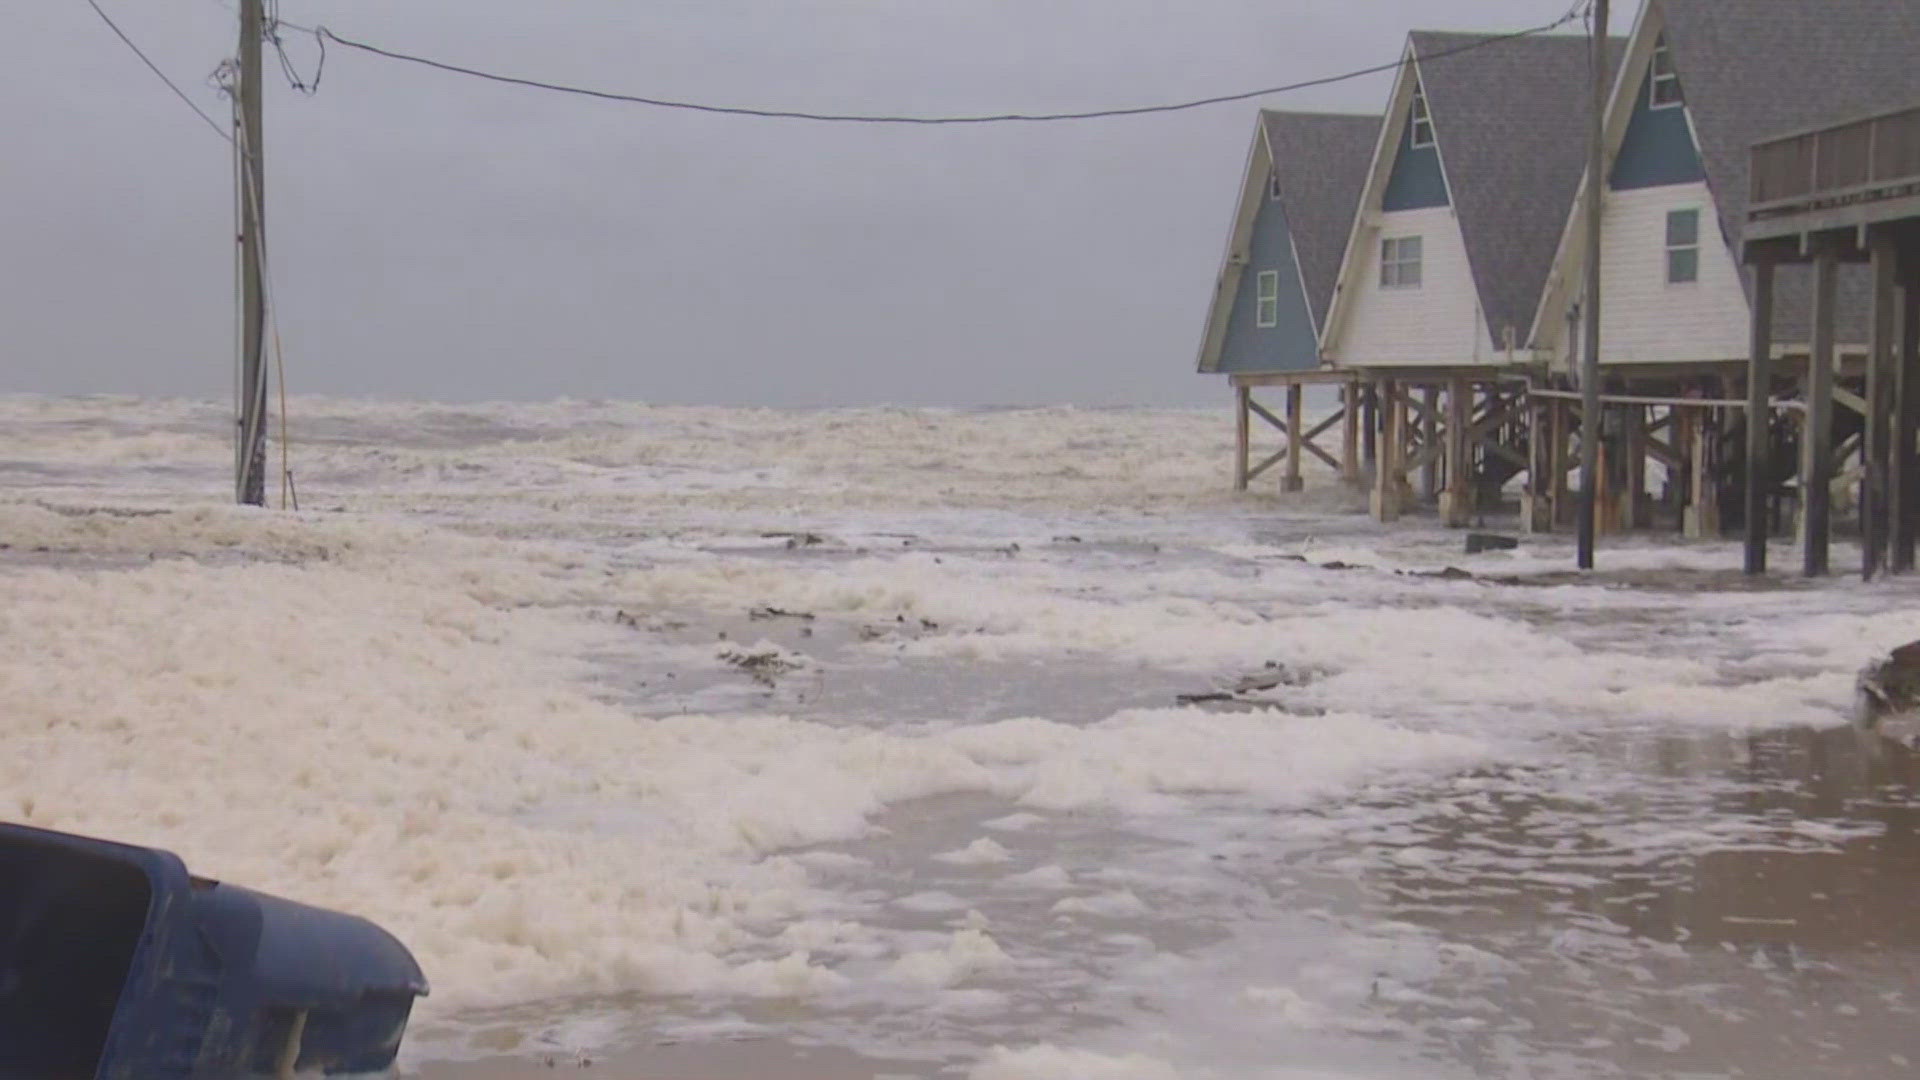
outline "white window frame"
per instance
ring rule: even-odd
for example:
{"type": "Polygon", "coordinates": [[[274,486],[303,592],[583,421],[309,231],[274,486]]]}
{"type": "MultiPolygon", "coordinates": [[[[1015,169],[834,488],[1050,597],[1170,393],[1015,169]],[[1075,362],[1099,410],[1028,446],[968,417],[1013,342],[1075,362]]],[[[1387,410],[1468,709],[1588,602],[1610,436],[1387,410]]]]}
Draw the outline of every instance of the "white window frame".
{"type": "Polygon", "coordinates": [[[1260,329],[1274,328],[1278,326],[1279,299],[1279,274],[1277,270],[1263,270],[1257,274],[1256,325],[1260,329]]]}
{"type": "Polygon", "coordinates": [[[1424,271],[1423,267],[1424,247],[1422,235],[1382,238],[1381,245],[1380,289],[1420,289],[1423,285],[1424,271]]]}
{"type": "Polygon", "coordinates": [[[1438,144],[1423,84],[1416,83],[1410,115],[1410,149],[1424,149],[1433,148],[1438,144]]]}
{"type": "Polygon", "coordinates": [[[1673,65],[1671,53],[1666,37],[1663,33],[1657,40],[1651,61],[1648,105],[1650,110],[1660,110],[1683,107],[1685,102],[1677,70],[1673,65]],[[1670,100],[1662,100],[1662,86],[1672,86],[1672,96],[1670,100]]]}
{"type": "Polygon", "coordinates": [[[1666,218],[1665,249],[1665,281],[1668,286],[1686,286],[1698,284],[1700,279],[1702,246],[1701,239],[1702,212],[1699,207],[1678,209],[1669,211],[1666,218]],[[1693,223],[1693,236],[1690,243],[1676,243],[1674,236],[1674,224],[1682,215],[1690,215],[1693,223]],[[1675,256],[1689,253],[1692,257],[1691,276],[1683,279],[1675,276],[1675,256]]]}

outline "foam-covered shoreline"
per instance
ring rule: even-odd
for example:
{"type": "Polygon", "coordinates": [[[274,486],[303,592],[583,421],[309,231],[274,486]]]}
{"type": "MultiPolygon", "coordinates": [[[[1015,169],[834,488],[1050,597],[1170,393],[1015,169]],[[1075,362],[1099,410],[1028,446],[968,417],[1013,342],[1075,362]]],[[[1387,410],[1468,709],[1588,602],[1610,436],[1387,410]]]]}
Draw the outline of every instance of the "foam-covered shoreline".
{"type": "MultiPolygon", "coordinates": [[[[1487,766],[1530,761],[1581,729],[1719,734],[1838,723],[1859,662],[1920,632],[1910,606],[1845,586],[1804,593],[1663,594],[1576,584],[1528,590],[1404,575],[1453,559],[1448,533],[1382,530],[1338,512],[1350,497],[1332,488],[1302,502],[1236,501],[1224,489],[1230,428],[1223,411],[697,410],[594,403],[457,407],[296,400],[303,514],[266,514],[224,506],[223,412],[201,403],[0,398],[0,731],[0,816],[174,848],[199,872],[375,917],[416,948],[436,987],[422,1014],[434,1053],[453,1052],[462,1017],[502,1005],[638,995],[867,1014],[908,1001],[959,1026],[1017,1011],[1021,986],[1082,979],[1036,946],[1046,927],[1160,918],[1168,897],[1048,861],[1044,846],[1063,821],[1209,838],[1214,813],[1289,821],[1487,766]],[[631,707],[641,688],[609,684],[627,657],[702,678],[728,678],[726,654],[753,641],[694,643],[670,626],[742,618],[760,607],[812,616],[767,644],[831,679],[912,663],[961,681],[997,666],[1065,664],[1117,686],[1181,680],[1200,690],[1281,664],[1289,679],[1237,712],[1183,707],[1152,693],[1090,721],[1048,716],[1047,701],[966,722],[904,701],[894,723],[854,723],[795,698],[678,715],[631,707]],[[873,901],[844,852],[917,801],[975,799],[983,821],[913,854],[959,884],[873,901]],[[970,910],[969,884],[1046,896],[1033,924],[998,925],[970,910]]],[[[1087,1047],[1039,1029],[1003,1050],[977,1044],[979,1077],[1045,1076],[1065,1063],[1115,1077],[1199,1076],[1123,1039],[1087,1047]]],[[[1642,544],[1608,552],[1613,563],[1688,569],[1722,553],[1642,544]]],[[[1282,985],[1211,988],[1304,1017],[1333,1008],[1282,985]]],[[[1484,560],[1491,573],[1537,573],[1555,558],[1536,549],[1484,560]]],[[[1174,961],[1148,949],[1141,971],[1174,961]]]]}

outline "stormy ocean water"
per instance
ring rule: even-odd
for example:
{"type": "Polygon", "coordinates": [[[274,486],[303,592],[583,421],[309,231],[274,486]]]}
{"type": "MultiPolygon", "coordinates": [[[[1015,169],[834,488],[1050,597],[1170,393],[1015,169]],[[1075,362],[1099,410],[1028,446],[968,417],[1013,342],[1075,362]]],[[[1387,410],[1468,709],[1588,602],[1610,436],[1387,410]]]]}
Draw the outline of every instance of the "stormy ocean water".
{"type": "Polygon", "coordinates": [[[401,1072],[446,1080],[517,1080],[557,1067],[656,1080],[877,1077],[1096,1080],[1910,1076],[1920,1064],[1920,815],[1913,758],[1847,727],[1854,671],[1920,632],[1914,583],[1743,583],[1731,545],[1609,542],[1598,577],[1576,579],[1563,540],[1465,557],[1458,535],[1421,523],[1373,526],[1327,476],[1301,497],[1232,497],[1226,411],[771,411],[578,402],[460,406],[295,399],[289,428],[298,513],[232,509],[227,410],[211,402],[0,397],[0,818],[172,848],[198,872],[375,918],[412,946],[431,978],[401,1072]]]}

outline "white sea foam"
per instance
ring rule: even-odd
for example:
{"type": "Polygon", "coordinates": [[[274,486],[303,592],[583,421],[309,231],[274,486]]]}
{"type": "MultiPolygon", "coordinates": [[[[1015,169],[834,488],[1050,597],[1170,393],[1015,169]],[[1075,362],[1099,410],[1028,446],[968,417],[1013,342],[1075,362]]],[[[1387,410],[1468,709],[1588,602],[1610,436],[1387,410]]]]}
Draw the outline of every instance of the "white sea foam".
{"type": "MultiPolygon", "coordinates": [[[[1132,957],[1130,992],[1223,998],[1241,1023],[1349,1033],[1372,993],[1415,996],[1444,970],[1492,971],[1496,960],[1412,934],[1372,933],[1286,971],[1220,976],[1130,924],[1233,911],[1208,868],[1088,865],[1052,848],[1065,826],[1193,837],[1224,857],[1251,844],[1209,816],[1253,815],[1265,838],[1304,843],[1337,830],[1311,811],[1486,765],[1549,761],[1594,728],[1722,733],[1841,722],[1855,668],[1920,631],[1911,595],[1853,589],[1717,594],[1407,578],[1457,560],[1454,534],[1386,531],[1330,513],[1350,495],[1235,501],[1227,487],[1232,425],[1217,412],[658,409],[615,402],[447,407],[296,399],[300,515],[224,507],[226,416],[201,402],[0,398],[0,728],[0,817],[175,848],[199,872],[374,917],[416,949],[436,986],[427,1022],[449,1023],[483,1006],[628,993],[893,1008],[897,999],[1012,1030],[1021,979],[1096,1001],[1100,979],[1045,956],[1048,929],[1096,932],[1132,957]],[[957,795],[978,815],[907,854],[822,848],[871,841],[905,803],[957,795]],[[735,671],[748,654],[823,681],[826,706],[798,692],[771,698],[735,671]],[[1278,676],[1236,712],[1173,706],[1170,685],[1202,692],[1259,672],[1278,676]],[[916,698],[907,679],[957,681],[992,704],[972,723],[916,698]],[[658,709],[626,672],[636,666],[712,683],[658,709]],[[836,715],[834,690],[874,677],[880,723],[836,715]],[[1030,924],[976,916],[985,896],[1023,906],[1030,924]],[[815,616],[746,630],[747,612],[769,606],[815,616]],[[885,885],[901,857],[941,879],[885,885]],[[1024,696],[1000,685],[1012,671],[1040,673],[1024,696]],[[1068,709],[1085,683],[1114,703],[1068,709]]],[[[1018,1029],[1020,1046],[982,1059],[975,1080],[1289,1076],[1285,1071],[1208,1070],[1205,1047],[1124,1042],[1078,1049],[1058,1031],[1018,1029]]],[[[1625,849],[1693,852],[1752,827],[1612,824],[1592,832],[1625,849]]],[[[1731,565],[1726,547],[1610,549],[1612,565],[1680,574],[1731,565]]],[[[1564,549],[1546,542],[1472,563],[1477,573],[1533,575],[1564,567],[1564,549]]],[[[1437,849],[1407,839],[1352,857],[1355,875],[1389,870],[1437,849]]],[[[1803,828],[1803,845],[1841,845],[1855,830],[1803,828]]],[[[584,1020],[576,1041],[606,1041],[584,1020]]]]}

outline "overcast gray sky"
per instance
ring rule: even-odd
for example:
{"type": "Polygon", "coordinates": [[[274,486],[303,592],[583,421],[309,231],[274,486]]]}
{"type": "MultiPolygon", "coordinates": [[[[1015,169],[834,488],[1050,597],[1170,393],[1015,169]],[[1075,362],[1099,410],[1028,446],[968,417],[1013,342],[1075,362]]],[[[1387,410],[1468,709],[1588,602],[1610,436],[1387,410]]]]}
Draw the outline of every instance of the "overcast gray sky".
{"type": "MultiPolygon", "coordinates": [[[[781,405],[872,404],[1194,403],[1221,399],[1225,389],[1191,370],[1257,103],[1137,119],[990,128],[849,127],[673,113],[491,85],[335,49],[316,98],[269,84],[269,235],[293,392],[454,400],[571,397],[781,405]]],[[[852,111],[1071,110],[1148,103],[1295,81],[1393,60],[1410,27],[1500,31],[1550,21],[1572,0],[280,0],[286,19],[472,66],[639,93],[730,103],[852,111]]],[[[227,395],[232,371],[231,165],[228,148],[145,70],[81,0],[14,0],[0,32],[0,351],[0,391],[227,395]]],[[[228,112],[206,77],[233,48],[233,0],[100,0],[128,32],[218,120],[228,112]]],[[[1370,112],[1388,92],[1384,76],[1267,100],[1273,106],[1370,112]]],[[[312,39],[294,39],[297,62],[313,63],[312,39]]]]}

